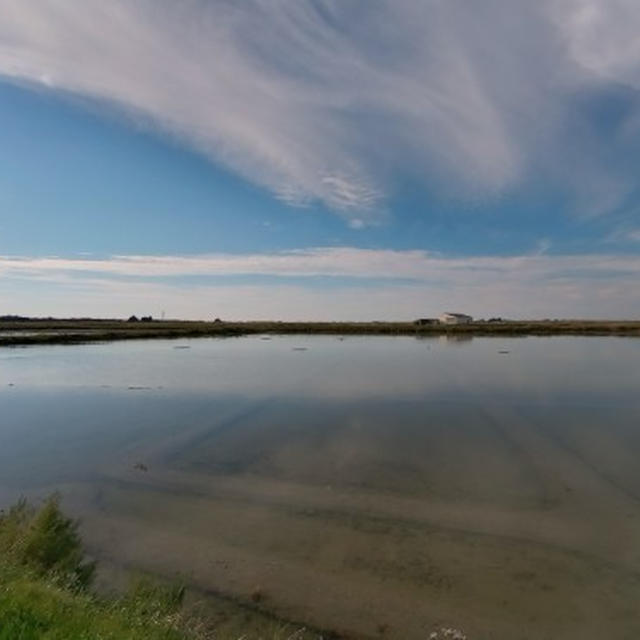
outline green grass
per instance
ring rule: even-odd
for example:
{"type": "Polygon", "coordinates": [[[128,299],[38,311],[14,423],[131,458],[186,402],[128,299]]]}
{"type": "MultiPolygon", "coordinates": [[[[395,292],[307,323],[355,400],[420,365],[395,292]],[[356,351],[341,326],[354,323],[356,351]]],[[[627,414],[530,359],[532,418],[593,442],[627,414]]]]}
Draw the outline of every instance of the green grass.
{"type": "Polygon", "coordinates": [[[173,618],[162,609],[147,600],[125,597],[110,602],[85,593],[77,593],[63,588],[57,584],[27,571],[3,564],[0,568],[0,640],[111,640],[178,640],[194,637],[180,631],[177,617],[173,618]]]}
{"type": "Polygon", "coordinates": [[[125,594],[116,598],[99,597],[90,591],[95,565],[85,559],[76,523],[61,512],[57,496],[52,496],[38,510],[21,501],[0,516],[0,640],[184,640],[202,637],[195,628],[195,621],[186,620],[180,613],[184,588],[162,586],[143,578],[136,579],[125,594]]]}
{"type": "Polygon", "coordinates": [[[77,531],[77,523],[63,515],[60,509],[58,495],[53,495],[46,500],[40,509],[35,509],[22,499],[0,518],[0,551],[5,559],[27,568],[35,575],[46,577],[71,590],[78,591],[87,589],[92,582],[96,564],[85,560],[80,537],[77,531]]]}

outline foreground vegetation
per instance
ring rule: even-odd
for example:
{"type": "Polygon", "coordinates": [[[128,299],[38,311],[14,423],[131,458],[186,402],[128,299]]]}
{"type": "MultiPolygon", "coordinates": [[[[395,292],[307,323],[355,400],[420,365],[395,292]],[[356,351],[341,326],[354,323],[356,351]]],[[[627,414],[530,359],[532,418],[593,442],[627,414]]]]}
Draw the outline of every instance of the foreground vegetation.
{"type": "Polygon", "coordinates": [[[37,510],[23,499],[5,512],[0,509],[0,640],[319,640],[323,638],[339,638],[338,634],[305,627],[284,621],[256,604],[200,602],[201,608],[191,606],[183,607],[185,588],[180,584],[169,584],[141,575],[132,578],[128,589],[121,595],[100,595],[92,589],[97,565],[85,557],[77,523],[61,512],[58,496],[50,496],[37,510]]]}
{"type": "Polygon", "coordinates": [[[217,320],[209,322],[189,321],[157,321],[148,319],[141,321],[78,319],[23,319],[0,318],[0,346],[13,346],[35,344],[56,344],[155,338],[225,337],[259,334],[389,335],[407,335],[421,337],[444,335],[460,336],[587,335],[640,336],[640,321],[549,320],[529,321],[479,321],[467,325],[419,324],[409,322],[230,322],[217,320]]]}
{"type": "Polygon", "coordinates": [[[179,613],[184,592],[183,588],[159,586],[144,578],[136,579],[126,594],[117,598],[98,597],[90,591],[96,565],[85,559],[76,523],[63,515],[55,496],[48,499],[38,511],[22,501],[0,516],[0,640],[111,640],[185,640],[202,636],[179,613]]]}

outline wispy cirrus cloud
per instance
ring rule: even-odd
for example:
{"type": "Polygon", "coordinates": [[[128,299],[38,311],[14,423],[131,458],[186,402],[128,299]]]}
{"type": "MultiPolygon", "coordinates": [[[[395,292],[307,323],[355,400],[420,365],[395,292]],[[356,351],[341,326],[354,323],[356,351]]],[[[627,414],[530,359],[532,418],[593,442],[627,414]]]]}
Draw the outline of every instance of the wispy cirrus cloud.
{"type": "Polygon", "coordinates": [[[64,315],[127,315],[134,304],[174,309],[174,315],[184,317],[206,317],[210,308],[224,308],[225,317],[293,319],[405,319],[453,308],[465,309],[477,316],[508,315],[514,317],[628,317],[640,315],[640,296],[636,287],[640,276],[640,256],[626,255],[553,256],[539,253],[507,257],[485,256],[454,258],[421,251],[368,250],[343,247],[311,249],[268,254],[177,256],[116,256],[98,259],[51,257],[0,257],[1,292],[13,302],[13,311],[47,315],[58,312],[64,315]],[[39,296],[33,296],[33,287],[45,288],[39,296]],[[24,310],[19,306],[22,298],[30,300],[24,310]],[[228,279],[234,286],[224,286],[228,279]]]}
{"type": "Polygon", "coordinates": [[[601,282],[595,288],[583,281],[557,282],[545,287],[493,282],[491,287],[468,284],[458,288],[447,288],[422,285],[329,288],[307,287],[294,283],[260,285],[252,284],[228,286],[217,284],[183,286],[179,288],[164,283],[132,282],[124,283],[105,280],[47,278],[39,281],[7,280],[0,282],[0,296],[11,303],[3,305],[3,312],[34,316],[126,318],[133,313],[158,317],[163,310],[170,318],[201,319],[220,317],[229,320],[300,320],[331,321],[412,320],[418,317],[435,316],[446,310],[470,313],[476,317],[545,318],[639,318],[640,312],[637,299],[629,296],[630,284],[611,281],[604,287],[601,282]]]}
{"type": "Polygon", "coordinates": [[[581,212],[600,213],[620,208],[635,188],[640,124],[640,57],[636,35],[640,27],[640,5],[634,0],[488,0],[480,4],[453,0],[386,0],[374,3],[337,0],[250,0],[240,3],[223,0],[110,0],[0,0],[0,76],[94,98],[167,132],[293,205],[321,201],[359,227],[383,219],[398,176],[411,176],[432,190],[449,197],[490,198],[534,180],[543,180],[566,193],[581,212]],[[604,113],[598,105],[613,98],[618,108],[604,113]]]}
{"type": "Polygon", "coordinates": [[[400,278],[428,281],[443,277],[447,282],[482,280],[487,277],[537,280],[561,278],[565,274],[606,277],[640,276],[640,257],[632,255],[547,255],[542,251],[516,256],[486,256],[448,257],[419,250],[381,250],[346,247],[320,247],[316,248],[267,253],[143,256],[114,256],[103,258],[35,257],[0,256],[0,274],[70,273],[93,274],[146,278],[158,278],[192,276],[233,276],[246,275],[288,277],[330,277],[392,279],[400,278]]]}

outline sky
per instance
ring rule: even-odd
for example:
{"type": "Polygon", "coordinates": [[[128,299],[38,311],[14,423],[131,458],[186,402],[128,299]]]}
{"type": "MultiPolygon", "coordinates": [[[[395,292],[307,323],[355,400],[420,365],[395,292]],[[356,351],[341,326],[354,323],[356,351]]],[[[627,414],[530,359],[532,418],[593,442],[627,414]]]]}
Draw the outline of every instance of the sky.
{"type": "Polygon", "coordinates": [[[0,315],[126,317],[132,314],[194,319],[405,320],[456,311],[487,318],[640,318],[640,3],[636,0],[335,0],[0,0],[0,315]]]}

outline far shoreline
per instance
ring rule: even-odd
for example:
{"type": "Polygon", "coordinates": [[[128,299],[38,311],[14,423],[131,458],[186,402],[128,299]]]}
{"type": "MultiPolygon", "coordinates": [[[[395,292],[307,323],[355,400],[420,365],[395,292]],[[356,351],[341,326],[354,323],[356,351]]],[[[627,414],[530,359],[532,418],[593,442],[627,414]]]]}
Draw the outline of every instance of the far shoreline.
{"type": "Polygon", "coordinates": [[[494,336],[603,336],[640,337],[640,320],[523,320],[475,321],[468,324],[420,324],[414,321],[398,322],[308,322],[274,321],[221,321],[155,320],[77,319],[30,318],[6,317],[0,320],[0,347],[57,344],[74,344],[142,339],[171,339],[209,337],[235,337],[264,334],[269,335],[334,335],[339,336],[358,335],[427,337],[445,335],[489,337],[494,336]]]}

